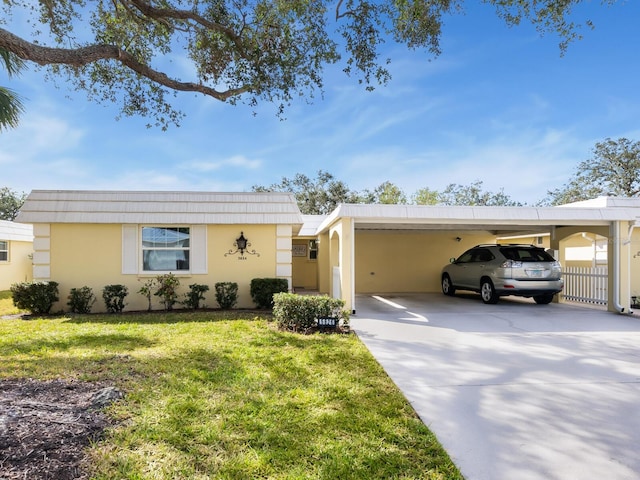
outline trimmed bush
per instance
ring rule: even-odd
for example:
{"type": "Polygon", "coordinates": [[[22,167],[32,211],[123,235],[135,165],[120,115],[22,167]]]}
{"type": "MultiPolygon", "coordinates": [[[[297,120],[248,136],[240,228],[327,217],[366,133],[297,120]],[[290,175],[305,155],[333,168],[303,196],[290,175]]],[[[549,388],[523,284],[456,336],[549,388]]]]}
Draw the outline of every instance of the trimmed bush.
{"type": "Polygon", "coordinates": [[[128,293],[128,289],[125,285],[116,284],[112,285],[108,285],[103,288],[102,295],[108,313],[114,313],[118,314],[122,312],[125,306],[124,300],[128,293]]]}
{"type": "Polygon", "coordinates": [[[96,299],[91,287],[86,286],[78,288],[71,288],[67,304],[69,306],[72,313],[85,314],[90,313],[92,306],[95,303],[96,299]]]}
{"type": "Polygon", "coordinates": [[[251,280],[250,287],[250,294],[254,302],[258,308],[273,308],[273,297],[275,293],[288,292],[288,282],[286,279],[278,278],[256,278],[251,280]]]}
{"type": "Polygon", "coordinates": [[[185,299],[182,303],[188,308],[196,310],[200,307],[200,302],[205,299],[204,295],[209,289],[209,285],[195,284],[191,284],[189,287],[189,292],[185,293],[185,299]]]}
{"type": "Polygon", "coordinates": [[[58,283],[53,281],[47,282],[24,282],[12,285],[10,288],[14,305],[20,309],[27,310],[32,314],[36,315],[49,313],[54,303],[59,300],[58,293],[58,283]]]}
{"type": "Polygon", "coordinates": [[[344,309],[345,304],[344,300],[332,298],[325,295],[300,295],[289,293],[278,293],[274,295],[274,302],[273,315],[280,329],[299,332],[306,332],[312,329],[316,326],[316,319],[320,317],[334,317],[338,318],[340,325],[345,327],[348,326],[349,316],[349,312],[344,309]]]}
{"type": "Polygon", "coordinates": [[[152,303],[151,298],[154,293],[154,290],[156,286],[157,282],[155,278],[150,278],[145,281],[140,288],[137,293],[141,294],[147,298],[148,304],[148,311],[152,311],[152,303]]]}
{"type": "Polygon", "coordinates": [[[221,309],[231,309],[236,305],[238,297],[238,284],[235,282],[219,282],[215,284],[215,294],[216,300],[221,309]]]}
{"type": "Polygon", "coordinates": [[[172,273],[161,275],[156,276],[156,282],[157,288],[154,295],[160,297],[165,307],[165,310],[169,311],[173,310],[173,305],[177,302],[178,298],[177,288],[180,284],[179,279],[172,273]]]}

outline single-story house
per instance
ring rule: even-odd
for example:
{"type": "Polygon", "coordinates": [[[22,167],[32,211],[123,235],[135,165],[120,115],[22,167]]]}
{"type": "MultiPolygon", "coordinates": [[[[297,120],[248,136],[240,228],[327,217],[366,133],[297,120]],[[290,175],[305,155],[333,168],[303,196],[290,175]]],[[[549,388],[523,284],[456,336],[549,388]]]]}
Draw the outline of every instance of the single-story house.
{"type": "Polygon", "coordinates": [[[126,284],[129,288],[128,309],[144,309],[146,299],[136,293],[144,280],[169,271],[177,275],[185,287],[192,282],[213,286],[215,282],[234,281],[239,284],[239,307],[253,307],[249,292],[250,280],[259,277],[284,277],[293,291],[310,290],[344,299],[348,308],[355,311],[357,293],[439,292],[441,267],[473,245],[516,239],[508,243],[534,243],[551,249],[562,263],[574,261],[565,254],[589,239],[607,242],[606,273],[605,303],[610,311],[629,312],[632,296],[640,294],[640,234],[635,228],[640,217],[640,199],[606,197],[559,207],[480,207],[393,205],[339,205],[329,216],[302,216],[292,195],[284,193],[114,192],[84,191],[32,191],[17,220],[34,225],[34,279],[58,281],[62,298],[72,287],[91,286],[97,293],[107,284],[126,284]]]}
{"type": "MultiPolygon", "coordinates": [[[[213,292],[216,282],[238,282],[238,308],[254,307],[249,290],[251,278],[286,278],[291,285],[292,238],[301,227],[303,220],[293,195],[284,193],[117,192],[93,191],[33,191],[28,196],[19,214],[21,221],[33,224],[34,239],[33,276],[36,280],[58,281],[61,300],[52,311],[65,309],[66,298],[71,288],[90,286],[98,299],[105,285],[120,284],[128,287],[127,310],[144,310],[147,305],[145,297],[137,293],[146,281],[164,273],[173,273],[180,279],[182,291],[186,292],[189,284],[207,284],[213,292]]],[[[210,306],[216,306],[212,291],[205,302],[210,306]]],[[[93,311],[105,310],[101,300],[95,303],[93,311]]]]}
{"type": "Polygon", "coordinates": [[[0,220],[0,291],[8,290],[12,284],[32,280],[32,263],[31,258],[33,251],[33,229],[32,225],[18,223],[4,220],[0,220]]]}

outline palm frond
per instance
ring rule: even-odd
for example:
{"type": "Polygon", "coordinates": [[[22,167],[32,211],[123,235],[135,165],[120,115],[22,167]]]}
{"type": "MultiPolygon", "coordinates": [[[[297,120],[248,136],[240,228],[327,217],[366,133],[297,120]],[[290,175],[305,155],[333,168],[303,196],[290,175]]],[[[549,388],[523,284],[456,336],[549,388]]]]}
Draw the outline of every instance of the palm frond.
{"type": "Polygon", "coordinates": [[[3,65],[9,76],[15,75],[19,73],[25,66],[25,62],[19,57],[13,53],[5,49],[0,47],[0,59],[3,65]]]}
{"type": "Polygon", "coordinates": [[[24,111],[24,107],[20,98],[16,93],[9,89],[0,86],[0,130],[17,127],[21,113],[24,111]]]}

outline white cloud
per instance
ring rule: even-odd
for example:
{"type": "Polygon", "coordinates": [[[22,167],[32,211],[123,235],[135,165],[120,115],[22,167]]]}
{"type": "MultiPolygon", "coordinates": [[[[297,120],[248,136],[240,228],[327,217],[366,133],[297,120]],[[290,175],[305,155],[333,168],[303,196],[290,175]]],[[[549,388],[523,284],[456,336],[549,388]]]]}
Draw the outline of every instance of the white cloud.
{"type": "Polygon", "coordinates": [[[30,113],[23,118],[18,128],[2,133],[2,143],[0,149],[0,163],[22,163],[29,160],[38,160],[49,158],[54,155],[73,151],[82,140],[85,134],[84,129],[77,128],[68,122],[59,118],[30,113]]]}
{"type": "Polygon", "coordinates": [[[263,164],[262,160],[256,159],[252,160],[242,155],[236,155],[231,157],[217,161],[213,160],[197,160],[184,165],[182,168],[188,170],[193,170],[201,172],[208,172],[219,171],[230,167],[233,168],[239,168],[253,170],[260,168],[263,164]]]}

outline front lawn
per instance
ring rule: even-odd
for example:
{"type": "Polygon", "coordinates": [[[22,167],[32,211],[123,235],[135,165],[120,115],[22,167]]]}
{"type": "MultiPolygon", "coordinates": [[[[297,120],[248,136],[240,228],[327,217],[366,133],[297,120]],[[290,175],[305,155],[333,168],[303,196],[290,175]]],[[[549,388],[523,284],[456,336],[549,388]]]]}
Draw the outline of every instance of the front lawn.
{"type": "Polygon", "coordinates": [[[10,315],[20,313],[20,310],[16,307],[15,307],[13,303],[11,291],[7,290],[5,291],[0,291],[0,317],[6,315],[10,315]]]}
{"type": "Polygon", "coordinates": [[[94,479],[461,479],[459,472],[402,395],[355,335],[299,335],[278,331],[265,318],[244,318],[236,311],[226,315],[218,312],[170,313],[77,316],[60,318],[0,320],[0,378],[71,379],[113,384],[125,393],[125,398],[109,407],[107,412],[119,423],[88,451],[94,479]]]}

